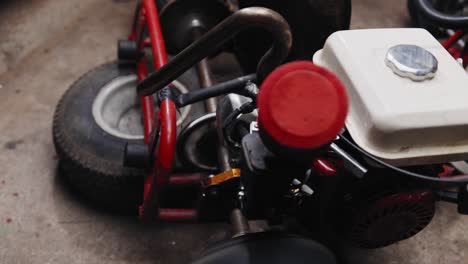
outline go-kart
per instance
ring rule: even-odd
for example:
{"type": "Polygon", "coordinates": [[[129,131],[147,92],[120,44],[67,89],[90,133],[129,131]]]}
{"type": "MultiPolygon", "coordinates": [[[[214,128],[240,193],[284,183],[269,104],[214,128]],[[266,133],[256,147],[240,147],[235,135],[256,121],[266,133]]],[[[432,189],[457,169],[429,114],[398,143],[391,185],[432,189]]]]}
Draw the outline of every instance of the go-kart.
{"type": "MultiPolygon", "coordinates": [[[[464,160],[468,159],[468,106],[464,101],[468,77],[459,62],[445,50],[459,39],[454,37],[444,46],[424,29],[408,29],[349,30],[351,4],[349,0],[279,1],[241,0],[237,2],[214,0],[187,0],[165,1],[143,0],[138,2],[129,39],[118,41],[118,61],[95,68],[73,84],[58,104],[54,119],[53,136],[62,172],[73,187],[95,205],[122,213],[137,214],[143,222],[230,221],[234,238],[209,250],[193,263],[336,263],[344,261],[340,248],[345,245],[367,248],[384,247],[415,235],[429,224],[435,213],[435,202],[442,201],[457,203],[460,213],[468,214],[468,166],[464,160]],[[214,69],[210,60],[219,56],[223,65],[235,61],[227,70],[214,69]],[[254,228],[252,220],[263,220],[263,228],[254,228]]],[[[445,15],[446,25],[456,30],[467,18],[443,14],[424,0],[418,0],[415,5],[426,17],[445,15]]]]}

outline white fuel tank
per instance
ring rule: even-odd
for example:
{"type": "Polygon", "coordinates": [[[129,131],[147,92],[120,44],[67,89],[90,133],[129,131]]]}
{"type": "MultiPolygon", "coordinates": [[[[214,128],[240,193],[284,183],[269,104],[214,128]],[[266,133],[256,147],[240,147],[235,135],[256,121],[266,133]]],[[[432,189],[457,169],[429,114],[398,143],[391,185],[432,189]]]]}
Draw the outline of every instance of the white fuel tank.
{"type": "Polygon", "coordinates": [[[334,72],[343,82],[348,89],[351,106],[346,125],[354,141],[366,151],[394,165],[414,165],[447,162],[468,159],[468,75],[458,61],[456,61],[430,33],[423,29],[371,29],[369,30],[354,30],[337,32],[329,37],[323,49],[314,54],[314,62],[334,72]]]}

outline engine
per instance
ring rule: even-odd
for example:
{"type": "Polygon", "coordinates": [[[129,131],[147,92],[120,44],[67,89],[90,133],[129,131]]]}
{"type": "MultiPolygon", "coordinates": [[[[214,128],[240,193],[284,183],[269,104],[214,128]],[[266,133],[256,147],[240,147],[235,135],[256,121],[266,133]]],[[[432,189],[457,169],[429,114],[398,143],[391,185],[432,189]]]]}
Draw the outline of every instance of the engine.
{"type": "MultiPolygon", "coordinates": [[[[394,166],[407,167],[434,175],[443,173],[441,164],[467,159],[468,141],[468,106],[464,100],[467,91],[468,76],[463,68],[431,34],[423,29],[374,29],[336,32],[329,37],[323,49],[314,54],[314,62],[334,72],[346,86],[350,100],[350,110],[346,122],[347,133],[360,148],[394,166]]],[[[346,184],[347,188],[340,192],[340,201],[342,214],[334,215],[338,220],[335,226],[349,242],[358,247],[371,248],[382,247],[413,236],[429,224],[435,212],[436,193],[428,186],[414,184],[407,178],[396,175],[367,159],[360,159],[369,170],[365,180],[359,180],[346,184]]]]}

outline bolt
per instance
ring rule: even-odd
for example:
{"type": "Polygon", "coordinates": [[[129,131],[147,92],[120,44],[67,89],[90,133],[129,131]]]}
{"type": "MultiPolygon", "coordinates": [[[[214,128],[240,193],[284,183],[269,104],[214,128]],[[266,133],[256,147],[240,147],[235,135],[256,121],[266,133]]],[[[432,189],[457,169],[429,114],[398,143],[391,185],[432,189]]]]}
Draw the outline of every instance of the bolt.
{"type": "Polygon", "coordinates": [[[312,196],[314,193],[314,191],[308,186],[304,184],[304,185],[301,186],[301,190],[304,195],[308,196],[312,196]]]}

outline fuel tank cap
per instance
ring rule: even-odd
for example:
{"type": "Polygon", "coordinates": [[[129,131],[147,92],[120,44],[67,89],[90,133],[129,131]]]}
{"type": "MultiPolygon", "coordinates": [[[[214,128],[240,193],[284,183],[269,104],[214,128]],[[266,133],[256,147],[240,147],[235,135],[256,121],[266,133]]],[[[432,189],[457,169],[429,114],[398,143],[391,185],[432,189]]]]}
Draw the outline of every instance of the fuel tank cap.
{"type": "Polygon", "coordinates": [[[438,61],[432,53],[422,47],[415,45],[408,45],[404,44],[395,46],[389,49],[386,56],[385,61],[388,67],[392,69],[394,73],[402,77],[409,78],[414,81],[422,81],[434,78],[435,75],[438,69],[438,61]]]}

